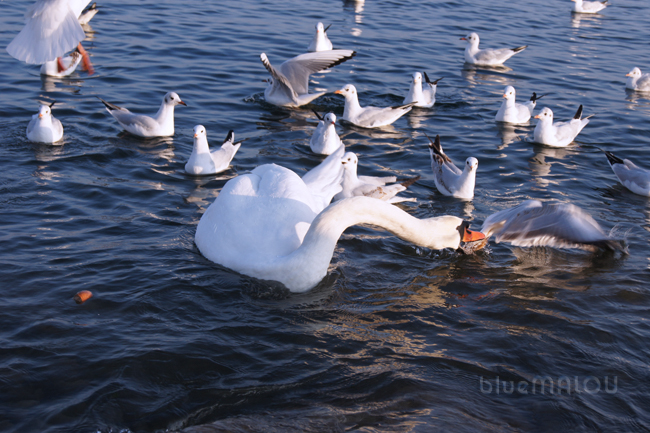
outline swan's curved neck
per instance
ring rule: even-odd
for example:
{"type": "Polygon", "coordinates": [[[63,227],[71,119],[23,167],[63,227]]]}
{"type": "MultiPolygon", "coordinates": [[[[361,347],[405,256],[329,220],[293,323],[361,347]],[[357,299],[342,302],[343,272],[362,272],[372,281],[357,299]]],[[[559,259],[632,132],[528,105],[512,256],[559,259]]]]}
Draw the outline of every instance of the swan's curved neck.
{"type": "Polygon", "coordinates": [[[284,273],[284,278],[277,278],[293,291],[305,291],[315,286],[325,276],[337,242],[346,228],[359,224],[368,224],[377,226],[394,234],[402,239],[420,246],[436,249],[451,248],[458,248],[461,240],[458,226],[462,223],[462,219],[452,216],[443,216],[435,218],[419,219],[410,215],[396,206],[377,199],[359,196],[345,199],[332,204],[317,216],[312,223],[300,247],[282,259],[285,263],[277,268],[279,277],[284,273]],[[290,282],[285,281],[287,277],[286,269],[292,269],[294,274],[290,282]],[[305,271],[298,273],[298,269],[305,271]]]}

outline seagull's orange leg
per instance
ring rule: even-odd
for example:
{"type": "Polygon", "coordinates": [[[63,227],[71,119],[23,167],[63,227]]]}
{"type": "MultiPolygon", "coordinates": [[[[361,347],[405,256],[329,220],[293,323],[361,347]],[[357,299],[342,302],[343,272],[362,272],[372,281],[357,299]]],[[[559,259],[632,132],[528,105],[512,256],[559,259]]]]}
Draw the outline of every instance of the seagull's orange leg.
{"type": "Polygon", "coordinates": [[[89,75],[95,74],[94,73],[94,67],[92,66],[88,52],[84,49],[80,42],[77,48],[79,52],[82,56],[83,69],[87,71],[89,75]]]}

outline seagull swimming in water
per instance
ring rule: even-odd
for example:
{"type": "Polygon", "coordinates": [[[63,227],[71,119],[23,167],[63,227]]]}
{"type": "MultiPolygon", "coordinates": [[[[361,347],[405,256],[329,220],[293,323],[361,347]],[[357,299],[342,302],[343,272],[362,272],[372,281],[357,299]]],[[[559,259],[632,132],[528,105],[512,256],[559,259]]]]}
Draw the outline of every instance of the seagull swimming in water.
{"type": "Polygon", "coordinates": [[[531,117],[537,101],[547,95],[537,96],[534,91],[530,100],[523,104],[515,102],[516,94],[514,87],[510,86],[505,86],[502,104],[496,115],[495,120],[498,122],[517,124],[522,124],[528,122],[531,117]]]}
{"type": "Polygon", "coordinates": [[[39,113],[33,115],[27,127],[26,132],[27,137],[31,142],[46,143],[50,143],[54,144],[62,139],[63,133],[63,128],[61,122],[52,115],[51,108],[54,103],[50,105],[41,105],[39,108],[39,113]]]}
{"type": "Polygon", "coordinates": [[[316,26],[316,32],[313,39],[310,44],[308,48],[308,52],[315,52],[332,50],[333,46],[326,33],[331,26],[331,24],[325,28],[321,22],[318,22],[316,26]]]}
{"type": "Polygon", "coordinates": [[[464,37],[459,39],[467,41],[467,45],[465,49],[465,61],[470,64],[481,66],[498,66],[502,64],[511,57],[527,48],[527,45],[521,46],[514,48],[506,48],[494,49],[490,48],[484,49],[479,49],[479,44],[480,40],[478,34],[473,32],[464,37]]]}
{"type": "Polygon", "coordinates": [[[230,129],[225,140],[220,148],[211,152],[209,146],[207,139],[207,133],[204,125],[196,125],[193,130],[194,134],[193,150],[188,161],[185,166],[185,170],[188,174],[197,175],[206,175],[219,173],[226,170],[230,165],[230,163],[241,146],[241,142],[234,144],[234,132],[230,129]]]}
{"type": "Polygon", "coordinates": [[[623,159],[616,157],[613,153],[605,151],[605,153],[609,164],[622,185],[632,192],[639,195],[650,197],[650,171],[637,166],[633,162],[628,159],[623,159]]]}
{"type": "Polygon", "coordinates": [[[478,161],[475,157],[467,157],[463,170],[459,169],[443,151],[440,141],[439,134],[433,141],[427,136],[430,142],[429,147],[431,159],[431,165],[434,175],[434,181],[439,192],[444,195],[468,200],[473,199],[478,161]]]}
{"type": "Polygon", "coordinates": [[[99,99],[105,106],[108,112],[116,119],[123,129],[132,134],[141,137],[155,137],[170,136],[174,135],[174,107],[178,105],[187,106],[175,92],[169,92],[164,96],[163,101],[156,115],[153,117],[131,113],[129,110],[107,102],[100,98],[99,99]]]}
{"type": "Polygon", "coordinates": [[[334,92],[336,94],[342,94],[345,98],[344,114],[341,118],[357,126],[365,128],[375,128],[390,125],[405,114],[410,111],[415,104],[415,102],[398,106],[388,107],[360,106],[357,93],[355,86],[351,84],[348,84],[341,89],[334,92]]]}
{"type": "Polygon", "coordinates": [[[602,1],[597,1],[575,0],[570,0],[576,3],[573,6],[573,12],[580,13],[596,13],[604,9],[608,6],[608,0],[602,1]]]}
{"type": "Polygon", "coordinates": [[[324,155],[330,155],[342,145],[342,142],[335,129],[336,117],[335,113],[328,113],[324,116],[321,116],[318,112],[314,111],[314,112],[319,120],[317,127],[312,136],[310,142],[310,148],[314,153],[324,155]]]}
{"type": "Polygon", "coordinates": [[[565,147],[572,143],[577,136],[585,126],[589,123],[589,118],[594,115],[581,119],[583,107],[581,104],[573,118],[567,122],[559,122],[553,123],[553,113],[551,109],[546,107],[539,114],[533,117],[539,119],[534,131],[534,142],[554,147],[565,147]]]}
{"type": "Polygon", "coordinates": [[[437,89],[438,82],[444,78],[440,78],[432,83],[426,73],[415,72],[410,86],[409,91],[402,104],[407,104],[415,102],[415,107],[428,108],[432,107],[435,103],[436,99],[435,97],[437,89]],[[424,73],[425,84],[422,83],[422,76],[424,73]]]}

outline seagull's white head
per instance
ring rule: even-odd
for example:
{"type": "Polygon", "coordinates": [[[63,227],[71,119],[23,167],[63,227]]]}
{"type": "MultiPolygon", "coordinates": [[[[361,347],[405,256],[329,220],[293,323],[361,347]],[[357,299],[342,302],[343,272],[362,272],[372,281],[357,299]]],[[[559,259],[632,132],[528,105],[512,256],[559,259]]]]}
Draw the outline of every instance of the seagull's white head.
{"type": "Polygon", "coordinates": [[[343,157],[341,161],[345,170],[352,170],[353,168],[355,171],[358,164],[358,158],[355,153],[351,152],[346,152],[343,157]]]}
{"type": "Polygon", "coordinates": [[[422,74],[419,72],[415,72],[413,75],[413,84],[421,84],[422,82],[422,74]]]}
{"type": "Polygon", "coordinates": [[[636,77],[640,77],[642,74],[640,68],[636,67],[634,67],[626,76],[635,78],[636,77]]]}
{"type": "Polygon", "coordinates": [[[51,115],[51,109],[49,106],[45,105],[41,105],[39,108],[39,110],[38,117],[41,119],[45,118],[49,118],[51,115]]]}
{"type": "Polygon", "coordinates": [[[336,94],[340,94],[346,97],[351,96],[356,96],[357,91],[356,90],[355,86],[351,84],[347,84],[341,89],[334,92],[336,94]]]}
{"type": "Polygon", "coordinates": [[[333,113],[329,113],[324,116],[324,121],[326,125],[330,124],[335,125],[336,121],[336,115],[333,113]]]}
{"type": "Polygon", "coordinates": [[[548,121],[552,122],[553,120],[553,113],[551,109],[547,107],[544,107],[540,113],[537,115],[533,117],[541,120],[539,121],[548,121]]]}
{"type": "Polygon", "coordinates": [[[478,160],[474,157],[468,157],[466,160],[466,170],[470,172],[475,171],[477,170],[478,164],[478,160]]]}
{"type": "Polygon", "coordinates": [[[165,95],[163,100],[165,104],[171,106],[182,105],[186,106],[187,104],[181,100],[181,99],[177,93],[173,92],[170,92],[165,95]]]}
{"type": "Polygon", "coordinates": [[[322,22],[318,22],[315,27],[317,33],[324,33],[324,26],[322,22]]]}
{"type": "Polygon", "coordinates": [[[205,127],[202,125],[196,125],[193,130],[194,134],[194,138],[205,138],[207,137],[207,133],[205,127]]]}
{"type": "Polygon", "coordinates": [[[478,45],[480,40],[478,34],[474,32],[473,32],[464,37],[460,39],[462,40],[466,40],[469,45],[478,45]]]}
{"type": "Polygon", "coordinates": [[[516,92],[513,86],[506,86],[504,90],[503,98],[507,99],[508,100],[514,100],[516,96],[516,92]]]}

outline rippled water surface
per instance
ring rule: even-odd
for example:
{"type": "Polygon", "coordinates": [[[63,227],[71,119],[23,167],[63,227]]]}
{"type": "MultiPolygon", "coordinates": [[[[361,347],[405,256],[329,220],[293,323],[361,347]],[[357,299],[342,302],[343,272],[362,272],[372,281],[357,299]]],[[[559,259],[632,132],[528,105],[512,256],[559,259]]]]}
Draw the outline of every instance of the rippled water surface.
{"type": "MultiPolygon", "coordinates": [[[[650,96],[625,92],[625,75],[634,65],[650,72],[650,4],[645,0],[617,0],[597,16],[571,16],[571,1],[269,1],[106,1],[88,29],[86,42],[97,71],[92,77],[81,71],[68,79],[42,79],[37,67],[20,63],[1,50],[0,107],[1,296],[0,301],[0,430],[9,432],[226,431],[300,432],[648,431],[650,427],[648,248],[650,208],[646,198],[629,193],[612,174],[602,150],[608,150],[648,167],[650,96]],[[322,161],[307,148],[317,121],[309,108],[343,114],[343,98],[330,93],[305,109],[285,110],[264,103],[262,80],[268,75],[258,57],[264,51],[275,65],[306,50],[318,20],[326,24],[335,47],[355,49],[358,56],[326,73],[314,75],[311,88],[332,90],[355,83],[363,105],[401,104],[413,72],[425,70],[432,79],[441,78],[435,108],[414,110],[387,130],[373,131],[336,126],[349,150],[359,154],[361,174],[423,177],[404,194],[418,199],[401,207],[418,218],[446,214],[462,216],[478,227],[488,215],[529,198],[575,203],[627,242],[630,255],[607,255],[546,248],[517,248],[497,243],[475,256],[419,249],[388,234],[363,227],[347,229],[336,248],[328,276],[315,290],[293,295],[274,285],[240,275],[202,258],[193,241],[200,217],[227,180],[265,163],[278,163],[301,173],[322,161]],[[583,103],[585,115],[596,114],[571,147],[556,149],[531,144],[534,124],[506,129],[493,121],[505,85],[516,86],[519,100],[548,92],[538,107],[551,106],[557,119],[569,119],[583,103]],[[154,114],[165,92],[175,90],[188,105],[177,110],[175,137],[144,140],[123,133],[95,96],[146,114],[154,114]],[[440,135],[447,154],[457,162],[474,155],[479,161],[476,195],[470,203],[440,195],[433,183],[425,134],[440,135]],[[182,171],[192,149],[192,127],[205,124],[211,144],[220,143],[230,128],[244,141],[229,171],[195,179],[182,171]],[[464,69],[462,36],[476,30],[485,47],[530,45],[500,70],[464,69]],[[51,101],[66,130],[62,147],[29,143],[24,135],[27,122],[42,101],[51,101]],[[73,303],[72,295],[85,288],[95,295],[83,305],[73,303]]],[[[5,47],[22,26],[22,16],[31,1],[0,1],[0,46],[5,47]]]]}

